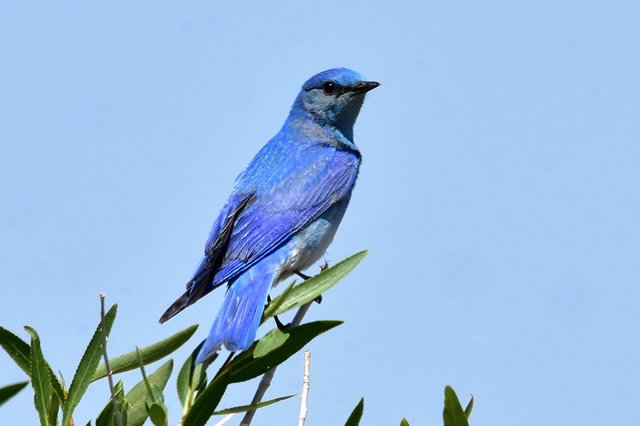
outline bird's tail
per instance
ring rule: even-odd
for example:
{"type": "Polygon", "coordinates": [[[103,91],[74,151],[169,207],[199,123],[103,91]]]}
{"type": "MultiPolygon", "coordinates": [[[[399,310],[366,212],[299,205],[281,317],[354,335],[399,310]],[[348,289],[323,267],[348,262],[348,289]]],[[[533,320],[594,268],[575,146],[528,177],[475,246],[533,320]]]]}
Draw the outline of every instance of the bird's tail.
{"type": "Polygon", "coordinates": [[[241,275],[237,280],[231,282],[222,306],[214,322],[210,332],[196,359],[196,363],[200,363],[211,357],[223,344],[230,351],[246,350],[253,343],[265,306],[269,289],[273,281],[273,273],[261,262],[241,275]]]}

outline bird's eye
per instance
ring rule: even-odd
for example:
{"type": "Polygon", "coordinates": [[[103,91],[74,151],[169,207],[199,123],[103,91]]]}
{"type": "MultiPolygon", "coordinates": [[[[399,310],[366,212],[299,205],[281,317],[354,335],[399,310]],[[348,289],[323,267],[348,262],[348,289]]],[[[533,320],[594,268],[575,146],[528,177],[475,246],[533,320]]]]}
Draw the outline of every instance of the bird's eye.
{"type": "Polygon", "coordinates": [[[338,85],[334,82],[328,81],[323,84],[323,90],[326,95],[332,95],[336,93],[338,89],[338,85]]]}

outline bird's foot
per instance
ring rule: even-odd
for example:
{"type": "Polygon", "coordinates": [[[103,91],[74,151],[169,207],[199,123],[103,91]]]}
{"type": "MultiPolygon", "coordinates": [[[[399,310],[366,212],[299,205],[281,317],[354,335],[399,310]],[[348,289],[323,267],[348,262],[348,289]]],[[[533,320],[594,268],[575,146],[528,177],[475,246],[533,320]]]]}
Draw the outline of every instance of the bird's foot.
{"type": "MultiPolygon", "coordinates": [[[[320,266],[320,271],[322,272],[328,269],[329,267],[329,265],[326,259],[325,258],[324,264],[320,266]]],[[[322,302],[322,295],[320,295],[313,300],[320,305],[322,302]]]]}
{"type": "Polygon", "coordinates": [[[278,316],[275,316],[273,317],[279,330],[283,332],[285,332],[289,329],[291,325],[290,323],[285,325],[279,320],[278,316]]]}
{"type": "MultiPolygon", "coordinates": [[[[299,271],[295,271],[293,272],[304,280],[307,280],[311,278],[311,277],[299,271]]],[[[314,299],[315,302],[319,304],[322,302],[322,295],[320,295],[314,299]]],[[[328,267],[328,265],[325,260],[325,265],[323,266],[321,266],[321,271],[322,271],[328,267]]]]}
{"type": "MultiPolygon", "coordinates": [[[[291,324],[283,324],[279,319],[277,315],[276,315],[273,317],[276,323],[277,327],[280,331],[285,332],[289,328],[291,324]]],[[[271,303],[272,299],[271,299],[270,295],[267,295],[267,300],[268,304],[271,303]]]]}
{"type": "Polygon", "coordinates": [[[307,280],[311,278],[311,277],[299,271],[294,271],[294,273],[304,280],[307,280]]]}

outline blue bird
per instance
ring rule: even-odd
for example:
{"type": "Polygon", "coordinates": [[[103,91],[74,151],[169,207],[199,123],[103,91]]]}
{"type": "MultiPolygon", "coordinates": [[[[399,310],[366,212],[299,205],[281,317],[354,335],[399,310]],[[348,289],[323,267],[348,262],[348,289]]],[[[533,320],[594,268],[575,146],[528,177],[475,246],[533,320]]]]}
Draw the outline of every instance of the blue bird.
{"type": "Polygon", "coordinates": [[[267,301],[270,286],[309,267],[321,257],[333,239],[349,202],[361,161],[361,154],[353,140],[353,126],[368,91],[379,86],[379,82],[367,81],[360,74],[345,68],[335,68],[317,74],[304,83],[281,130],[262,148],[236,180],[234,188],[213,226],[205,246],[205,253],[183,295],[170,306],[160,319],[161,324],[226,282],[228,289],[223,303],[210,332],[197,357],[198,364],[209,358],[223,345],[230,351],[246,350],[253,342],[267,301]]]}

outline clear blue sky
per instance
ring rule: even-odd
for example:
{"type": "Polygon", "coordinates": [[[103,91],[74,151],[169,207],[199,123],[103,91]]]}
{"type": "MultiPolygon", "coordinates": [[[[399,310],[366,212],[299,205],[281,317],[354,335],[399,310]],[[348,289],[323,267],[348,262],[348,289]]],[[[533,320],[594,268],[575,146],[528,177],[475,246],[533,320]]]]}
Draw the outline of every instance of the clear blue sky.
{"type": "MultiPolygon", "coordinates": [[[[640,3],[632,1],[477,1],[300,2],[124,2],[95,5],[82,2],[1,2],[0,11],[0,324],[27,339],[23,324],[40,332],[45,357],[70,380],[99,317],[99,291],[120,308],[108,347],[113,356],[156,341],[197,322],[202,325],[191,342],[174,356],[179,364],[206,335],[223,296],[215,292],[162,326],[156,321],[184,287],[201,254],[210,227],[240,170],[280,127],[301,84],[314,73],[336,66],[350,67],[383,84],[368,96],[354,132],[365,159],[350,208],[326,258],[333,263],[364,248],[371,252],[362,264],[310,311],[308,319],[343,319],[345,324],[313,342],[308,426],[342,424],[361,396],[365,397],[364,425],[393,425],[405,415],[412,425],[440,425],[444,385],[451,384],[463,401],[476,395],[472,425],[639,425],[640,343],[640,191],[640,3]]],[[[279,370],[267,399],[300,391],[303,355],[298,354],[279,370]]],[[[30,388],[0,408],[5,424],[37,424],[30,388]]],[[[297,398],[258,412],[255,425],[295,424],[298,412],[297,398]]],[[[85,424],[107,402],[107,383],[94,384],[75,414],[76,424],[85,424]]],[[[23,380],[24,375],[5,354],[0,352],[0,386],[23,380]]],[[[224,406],[248,403],[256,384],[230,387],[224,406]]],[[[180,415],[172,377],[167,394],[174,425],[180,415]]],[[[123,377],[130,388],[140,378],[137,373],[123,377]]]]}

